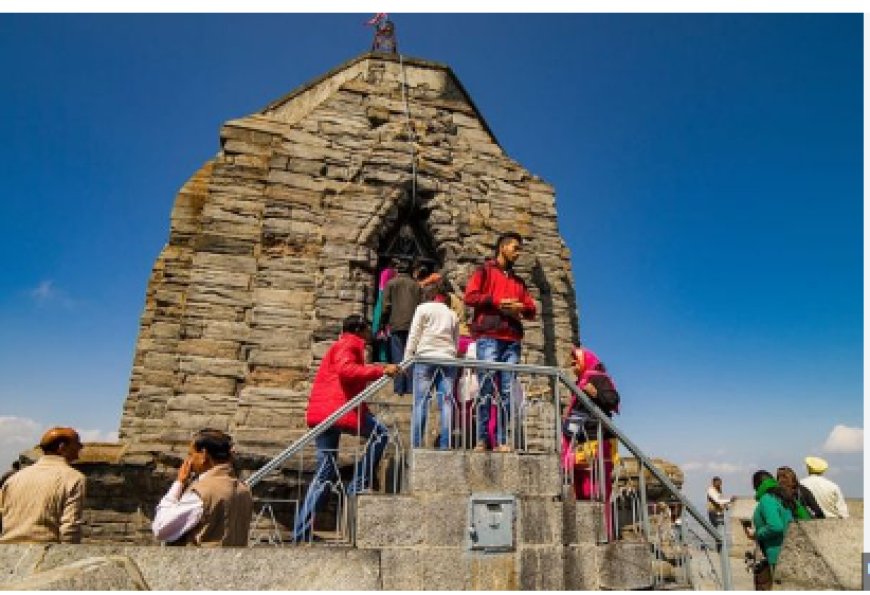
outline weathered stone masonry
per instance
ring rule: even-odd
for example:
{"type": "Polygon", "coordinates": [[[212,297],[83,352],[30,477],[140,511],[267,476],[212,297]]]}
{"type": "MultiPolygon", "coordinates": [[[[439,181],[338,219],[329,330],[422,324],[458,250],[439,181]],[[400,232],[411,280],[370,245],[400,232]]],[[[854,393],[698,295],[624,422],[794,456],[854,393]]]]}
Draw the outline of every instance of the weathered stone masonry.
{"type": "Polygon", "coordinates": [[[490,254],[497,234],[514,229],[527,238],[527,250],[517,267],[541,308],[541,317],[527,327],[523,361],[555,365],[579,333],[569,253],[558,231],[553,188],[507,157],[450,68],[425,61],[371,53],[356,58],[254,114],[227,122],[220,131],[221,151],[183,186],[173,207],[169,241],[156,261],[150,280],[120,432],[131,462],[182,451],[194,430],[207,426],[227,429],[236,437],[238,451],[268,457],[303,434],[305,404],[316,364],[338,331],[341,318],[356,311],[371,315],[379,249],[409,211],[430,236],[443,272],[462,288],[474,267],[490,254]],[[407,81],[408,122],[401,81],[407,81]],[[412,152],[416,157],[417,180],[412,179],[412,152]]]}

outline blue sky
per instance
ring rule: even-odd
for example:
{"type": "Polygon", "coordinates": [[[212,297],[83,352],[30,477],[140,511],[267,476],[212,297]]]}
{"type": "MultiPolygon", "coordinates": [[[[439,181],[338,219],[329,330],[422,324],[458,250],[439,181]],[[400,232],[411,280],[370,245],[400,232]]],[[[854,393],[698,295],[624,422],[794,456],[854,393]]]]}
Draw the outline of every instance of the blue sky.
{"type": "MultiPolygon", "coordinates": [[[[403,54],[450,64],[509,155],[556,187],[560,229],[572,251],[583,340],[606,360],[624,396],[621,424],[646,452],[686,465],[693,499],[713,472],[725,477],[726,491],[748,493],[748,475],[756,468],[789,464],[799,469],[804,454],[824,453],[848,495],[862,496],[863,444],[849,446],[849,431],[838,430],[828,447],[859,452],[825,453],[823,447],[836,426],[863,428],[863,226],[863,28],[861,15],[394,15],[403,54]]],[[[175,192],[198,167],[217,152],[220,123],[251,112],[369,48],[371,32],[360,24],[369,15],[6,15],[0,15],[0,183],[2,190],[0,312],[0,456],[7,458],[45,424],[69,423],[103,438],[118,428],[148,276],[167,234],[175,192]]]]}

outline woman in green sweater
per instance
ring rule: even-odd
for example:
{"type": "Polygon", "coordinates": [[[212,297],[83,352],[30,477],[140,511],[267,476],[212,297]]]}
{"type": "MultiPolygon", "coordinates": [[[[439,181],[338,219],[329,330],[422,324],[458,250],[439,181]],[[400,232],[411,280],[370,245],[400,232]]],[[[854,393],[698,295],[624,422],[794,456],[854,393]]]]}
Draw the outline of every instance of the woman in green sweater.
{"type": "Polygon", "coordinates": [[[770,473],[761,469],[752,475],[752,483],[755,490],[755,498],[758,503],[753,514],[753,529],[747,529],[747,536],[756,541],[769,566],[770,572],[766,572],[763,565],[760,572],[756,571],[756,590],[768,590],[772,588],[773,576],[787,528],[794,518],[792,511],[795,507],[795,503],[789,493],[782,489],[770,473]]]}

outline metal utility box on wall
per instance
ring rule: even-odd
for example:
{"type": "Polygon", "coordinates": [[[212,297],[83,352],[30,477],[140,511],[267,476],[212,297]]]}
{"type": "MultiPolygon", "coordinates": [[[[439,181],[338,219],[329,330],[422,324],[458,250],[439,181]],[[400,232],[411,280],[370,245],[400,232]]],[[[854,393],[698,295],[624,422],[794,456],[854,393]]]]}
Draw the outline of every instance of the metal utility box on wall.
{"type": "Polygon", "coordinates": [[[469,546],[470,550],[495,551],[511,551],[515,549],[514,542],[514,531],[516,511],[516,501],[515,496],[508,494],[471,494],[469,502],[469,546]]]}

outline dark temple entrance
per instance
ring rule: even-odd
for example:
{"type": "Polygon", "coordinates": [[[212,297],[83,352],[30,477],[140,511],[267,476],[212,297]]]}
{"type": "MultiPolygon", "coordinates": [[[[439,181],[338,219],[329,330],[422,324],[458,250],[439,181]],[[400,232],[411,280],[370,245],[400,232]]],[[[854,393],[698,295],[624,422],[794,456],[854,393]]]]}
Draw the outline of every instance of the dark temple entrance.
{"type": "Polygon", "coordinates": [[[415,272],[421,267],[425,267],[429,273],[439,270],[442,264],[437,255],[434,239],[428,228],[429,210],[420,205],[426,203],[428,196],[419,196],[415,199],[407,194],[400,204],[395,218],[381,237],[377,250],[378,260],[373,282],[376,299],[371,316],[373,330],[375,337],[373,354],[375,361],[388,361],[384,337],[385,320],[382,320],[383,290],[386,283],[393,274],[389,270],[400,262],[415,272]]]}

